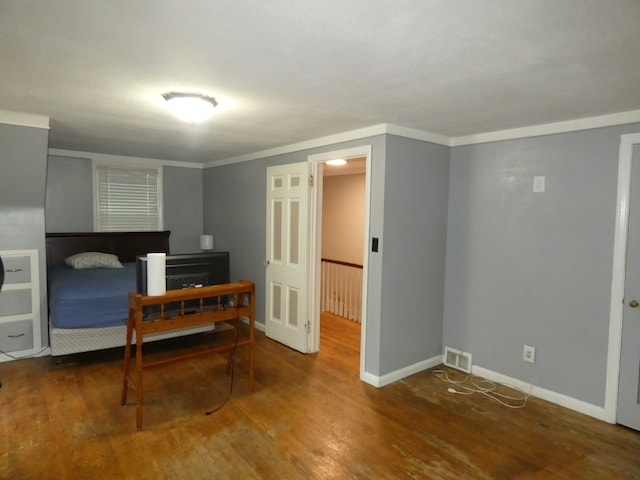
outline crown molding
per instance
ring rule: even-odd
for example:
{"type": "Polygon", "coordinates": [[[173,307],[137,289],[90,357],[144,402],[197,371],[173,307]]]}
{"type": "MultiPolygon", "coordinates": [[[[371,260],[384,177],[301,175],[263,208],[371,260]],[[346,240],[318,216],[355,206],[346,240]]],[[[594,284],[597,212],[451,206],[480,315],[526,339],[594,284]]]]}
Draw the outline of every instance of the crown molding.
{"type": "Polygon", "coordinates": [[[0,123],[4,124],[37,128],[50,129],[50,118],[49,116],[10,111],[6,110],[0,110],[0,123]]]}
{"type": "Polygon", "coordinates": [[[572,132],[577,131],[615,126],[640,122],[640,110],[629,111],[606,115],[538,125],[527,127],[517,128],[471,135],[456,137],[450,139],[450,146],[459,146],[493,142],[572,132]]]}
{"type": "Polygon", "coordinates": [[[388,133],[386,124],[381,124],[373,126],[309,140],[297,143],[260,151],[230,158],[209,162],[204,164],[204,168],[215,167],[244,162],[279,155],[320,147],[324,147],[330,145],[369,137],[388,133]]]}
{"type": "MultiPolygon", "coordinates": [[[[556,134],[635,123],[640,123],[640,109],[612,114],[497,131],[454,137],[448,137],[439,134],[413,129],[392,124],[380,124],[336,134],[229,158],[205,163],[186,162],[104,154],[57,149],[49,149],[49,154],[62,156],[110,161],[119,161],[126,159],[140,163],[150,163],[176,167],[201,169],[239,163],[316,148],[326,147],[335,144],[388,134],[424,141],[450,147],[487,143],[556,134]]],[[[0,123],[3,123],[49,129],[49,117],[0,110],[0,123]]]]}
{"type": "Polygon", "coordinates": [[[156,167],[160,164],[164,166],[187,168],[203,169],[203,165],[199,163],[175,161],[141,157],[136,157],[120,155],[104,154],[92,152],[85,152],[51,148],[47,151],[49,155],[77,158],[90,160],[101,161],[107,163],[134,163],[138,165],[147,165],[156,167]]]}
{"type": "Polygon", "coordinates": [[[215,167],[259,159],[314,148],[323,147],[342,142],[357,140],[377,135],[388,134],[419,140],[450,147],[478,144],[533,137],[556,134],[635,123],[640,123],[640,110],[629,111],[606,115],[538,125],[456,137],[449,137],[435,133],[418,130],[391,124],[381,124],[306,141],[216,161],[205,163],[204,168],[215,167]]]}
{"type": "Polygon", "coordinates": [[[354,130],[301,142],[243,155],[210,162],[205,164],[205,168],[214,167],[260,159],[273,156],[291,153],[298,151],[327,146],[350,141],[357,140],[379,135],[390,134],[434,143],[449,146],[449,139],[444,136],[432,133],[408,128],[391,124],[380,124],[359,129],[354,130]]]}
{"type": "Polygon", "coordinates": [[[450,138],[439,134],[413,129],[392,124],[385,124],[385,133],[428,142],[445,146],[451,146],[451,140],[450,138]]]}

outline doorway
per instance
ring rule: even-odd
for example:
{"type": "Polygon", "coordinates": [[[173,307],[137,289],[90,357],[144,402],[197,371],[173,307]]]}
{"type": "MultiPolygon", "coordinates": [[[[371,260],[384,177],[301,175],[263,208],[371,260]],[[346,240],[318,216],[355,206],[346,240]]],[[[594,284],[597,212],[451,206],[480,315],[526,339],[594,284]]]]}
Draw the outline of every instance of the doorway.
{"type": "MultiPolygon", "coordinates": [[[[320,347],[320,336],[322,321],[321,310],[327,299],[323,302],[321,287],[321,278],[323,265],[322,258],[322,236],[324,220],[323,215],[324,165],[327,160],[342,159],[347,160],[347,167],[344,173],[364,173],[364,194],[362,220],[361,270],[362,284],[357,311],[353,310],[353,298],[349,299],[351,306],[345,304],[344,299],[340,299],[340,304],[336,311],[332,313],[333,317],[325,316],[326,324],[331,323],[332,327],[343,322],[353,322],[357,315],[359,321],[359,331],[360,343],[359,354],[360,360],[359,364],[360,378],[363,377],[366,352],[366,309],[367,287],[367,269],[369,226],[370,169],[371,145],[313,155],[309,156],[308,161],[311,162],[315,188],[311,199],[310,236],[310,254],[311,258],[310,285],[310,317],[312,321],[312,329],[310,341],[310,351],[318,351],[320,347]]],[[[345,339],[354,336],[354,325],[344,324],[345,339]]],[[[325,333],[329,335],[337,334],[334,328],[328,328],[325,333]]]]}
{"type": "Polygon", "coordinates": [[[640,325],[637,296],[640,292],[640,276],[636,270],[640,247],[639,231],[640,213],[638,208],[640,188],[640,134],[621,135],[618,176],[618,196],[616,214],[609,337],[609,347],[605,404],[605,412],[606,420],[640,430],[640,367],[638,359],[640,355],[639,341],[640,335],[640,325]]]}

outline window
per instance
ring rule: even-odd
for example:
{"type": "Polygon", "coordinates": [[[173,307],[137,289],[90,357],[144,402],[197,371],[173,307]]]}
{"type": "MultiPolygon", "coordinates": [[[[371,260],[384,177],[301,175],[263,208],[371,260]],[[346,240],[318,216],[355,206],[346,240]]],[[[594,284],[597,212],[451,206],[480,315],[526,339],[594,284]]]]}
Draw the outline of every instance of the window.
{"type": "Polygon", "coordinates": [[[162,181],[161,168],[113,165],[109,164],[94,164],[94,225],[96,231],[153,231],[162,230],[161,185],[162,181]]]}

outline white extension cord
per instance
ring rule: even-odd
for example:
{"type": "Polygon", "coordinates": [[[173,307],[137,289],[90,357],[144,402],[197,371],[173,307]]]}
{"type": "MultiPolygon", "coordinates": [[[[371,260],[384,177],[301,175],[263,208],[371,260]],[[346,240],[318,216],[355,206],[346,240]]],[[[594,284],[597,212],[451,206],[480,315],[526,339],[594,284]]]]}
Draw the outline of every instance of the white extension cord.
{"type": "Polygon", "coordinates": [[[521,394],[518,396],[507,395],[496,391],[498,384],[484,378],[471,375],[466,376],[461,380],[455,380],[449,377],[448,371],[443,370],[435,370],[431,373],[437,378],[444,382],[455,386],[447,388],[447,391],[452,394],[465,395],[481,394],[491,399],[508,408],[516,409],[525,407],[530,393],[525,392],[517,386],[505,384],[499,384],[515,390],[521,394]]]}

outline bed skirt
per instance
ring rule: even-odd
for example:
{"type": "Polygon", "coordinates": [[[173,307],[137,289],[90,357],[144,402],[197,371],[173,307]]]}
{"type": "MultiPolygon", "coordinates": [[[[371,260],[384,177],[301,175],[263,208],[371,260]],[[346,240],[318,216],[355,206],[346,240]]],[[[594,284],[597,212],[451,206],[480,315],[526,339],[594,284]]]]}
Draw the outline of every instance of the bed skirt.
{"type": "MultiPolygon", "coordinates": [[[[49,324],[49,330],[51,353],[52,356],[57,356],[83,352],[92,351],[124,346],[126,342],[126,325],[112,327],[69,329],[56,328],[49,324]]],[[[188,335],[198,333],[213,331],[216,328],[214,324],[213,324],[154,334],[145,335],[144,340],[146,342],[188,335]]]]}

